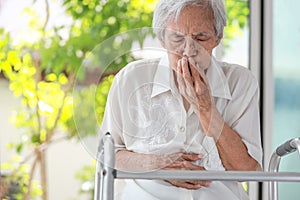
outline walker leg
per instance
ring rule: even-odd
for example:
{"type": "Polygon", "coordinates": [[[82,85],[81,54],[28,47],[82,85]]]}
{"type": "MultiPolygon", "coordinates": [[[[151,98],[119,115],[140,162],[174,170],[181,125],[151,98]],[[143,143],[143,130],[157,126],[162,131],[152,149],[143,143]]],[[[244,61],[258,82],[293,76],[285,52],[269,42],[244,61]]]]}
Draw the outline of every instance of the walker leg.
{"type": "MultiPolygon", "coordinates": [[[[270,160],[269,167],[269,171],[272,172],[278,172],[280,160],[281,158],[282,157],[278,156],[276,152],[274,152],[270,160]]],[[[269,185],[269,200],[277,200],[278,198],[278,185],[277,181],[273,181],[272,183],[270,180],[269,185]]]]}
{"type": "Polygon", "coordinates": [[[110,134],[108,132],[100,142],[97,155],[97,161],[95,179],[95,185],[94,200],[113,200],[114,194],[114,181],[115,175],[114,164],[115,156],[114,143],[112,138],[110,134]]]}

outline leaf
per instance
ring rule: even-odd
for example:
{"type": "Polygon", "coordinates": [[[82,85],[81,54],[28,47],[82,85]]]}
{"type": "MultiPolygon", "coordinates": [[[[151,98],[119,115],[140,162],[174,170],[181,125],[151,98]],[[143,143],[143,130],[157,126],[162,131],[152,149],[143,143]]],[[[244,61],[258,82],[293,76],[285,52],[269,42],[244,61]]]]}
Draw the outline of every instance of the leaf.
{"type": "Polygon", "coordinates": [[[4,71],[6,74],[10,74],[12,72],[12,68],[9,62],[7,61],[3,61],[5,62],[0,63],[0,69],[4,71]]]}
{"type": "Polygon", "coordinates": [[[32,134],[31,141],[34,145],[35,144],[39,144],[39,135],[38,134],[34,134],[33,136],[32,134]]]}
{"type": "Polygon", "coordinates": [[[21,153],[22,149],[23,150],[24,145],[25,144],[22,143],[18,144],[18,145],[16,149],[17,153],[21,153]]]}

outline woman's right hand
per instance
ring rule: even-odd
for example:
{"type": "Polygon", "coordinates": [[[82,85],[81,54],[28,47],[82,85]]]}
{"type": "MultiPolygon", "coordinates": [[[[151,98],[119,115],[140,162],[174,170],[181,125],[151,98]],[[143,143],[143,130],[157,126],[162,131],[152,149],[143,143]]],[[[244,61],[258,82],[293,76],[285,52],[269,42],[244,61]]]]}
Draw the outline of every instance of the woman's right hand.
{"type": "MultiPolygon", "coordinates": [[[[201,155],[197,154],[176,153],[174,154],[161,156],[155,155],[143,154],[137,153],[130,151],[125,150],[117,151],[116,158],[116,169],[121,170],[137,170],[141,171],[142,170],[146,171],[161,170],[161,169],[166,170],[205,170],[205,168],[195,164],[194,163],[202,158],[201,155]]],[[[174,186],[183,188],[196,190],[202,187],[208,187],[211,182],[209,181],[186,180],[165,180],[174,186]]]]}
{"type": "MultiPolygon", "coordinates": [[[[165,163],[165,167],[162,167],[162,169],[167,170],[205,170],[205,168],[194,164],[193,162],[194,162],[201,159],[201,156],[198,154],[194,154],[176,153],[178,154],[174,154],[166,156],[166,160],[161,163],[165,163]]],[[[210,185],[211,181],[196,180],[166,180],[166,181],[175,186],[187,189],[196,190],[202,187],[207,187],[210,185]]]]}

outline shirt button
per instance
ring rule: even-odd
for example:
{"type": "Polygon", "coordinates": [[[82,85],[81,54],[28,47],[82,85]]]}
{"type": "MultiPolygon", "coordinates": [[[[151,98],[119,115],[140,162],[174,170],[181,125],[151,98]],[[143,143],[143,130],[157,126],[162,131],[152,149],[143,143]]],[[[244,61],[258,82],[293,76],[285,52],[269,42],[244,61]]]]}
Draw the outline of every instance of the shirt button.
{"type": "Polygon", "coordinates": [[[184,132],[185,131],[185,127],[182,126],[179,128],[180,132],[184,132]]]}

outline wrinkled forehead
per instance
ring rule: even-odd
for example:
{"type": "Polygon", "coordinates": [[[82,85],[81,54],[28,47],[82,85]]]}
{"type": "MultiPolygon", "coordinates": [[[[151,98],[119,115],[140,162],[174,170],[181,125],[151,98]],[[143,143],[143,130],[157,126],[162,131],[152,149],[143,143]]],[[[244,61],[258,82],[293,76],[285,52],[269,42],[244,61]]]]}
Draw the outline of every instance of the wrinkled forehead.
{"type": "Polygon", "coordinates": [[[189,6],[182,9],[178,15],[175,13],[167,20],[165,28],[171,31],[183,33],[185,34],[195,32],[215,32],[214,27],[214,18],[211,10],[206,6],[198,6],[193,5],[195,6],[189,6]]]}

